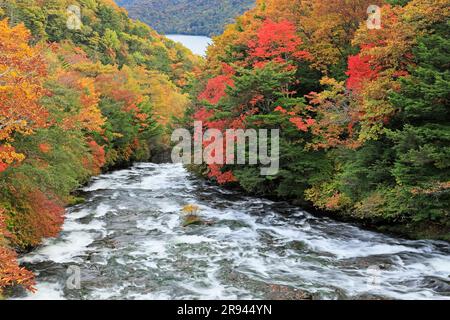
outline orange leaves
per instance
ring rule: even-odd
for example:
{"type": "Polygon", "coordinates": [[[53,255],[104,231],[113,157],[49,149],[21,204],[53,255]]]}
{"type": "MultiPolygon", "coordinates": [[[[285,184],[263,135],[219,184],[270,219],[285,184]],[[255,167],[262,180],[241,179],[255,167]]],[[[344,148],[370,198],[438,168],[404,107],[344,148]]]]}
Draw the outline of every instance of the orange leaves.
{"type": "Polygon", "coordinates": [[[221,98],[225,96],[225,91],[228,86],[233,86],[234,82],[229,75],[220,75],[209,80],[204,91],[198,96],[198,100],[205,100],[212,104],[217,104],[221,98]]]}
{"type": "Polygon", "coordinates": [[[257,32],[256,39],[249,41],[248,45],[250,57],[255,67],[262,67],[269,62],[287,63],[291,60],[297,60],[306,59],[309,57],[309,53],[300,49],[303,42],[296,32],[296,29],[294,24],[286,20],[279,22],[274,22],[270,20],[266,20],[257,32]]]}
{"type": "Polygon", "coordinates": [[[91,168],[90,168],[93,173],[93,174],[97,174],[101,173],[101,170],[103,166],[104,166],[106,162],[105,151],[103,147],[98,145],[94,140],[92,140],[88,142],[89,149],[90,148],[93,159],[91,164],[91,168]]]}
{"type": "Polygon", "coordinates": [[[51,145],[50,145],[47,143],[41,143],[40,145],[39,143],[39,147],[38,145],[40,151],[45,154],[49,153],[52,149],[51,145]]]}
{"type": "Polygon", "coordinates": [[[210,164],[212,165],[208,165],[209,171],[209,172],[208,176],[217,180],[218,183],[223,185],[229,183],[236,182],[237,180],[232,171],[227,171],[223,173],[221,169],[222,169],[223,166],[215,164],[210,164]]]}
{"type": "Polygon", "coordinates": [[[32,272],[28,271],[24,268],[19,267],[17,260],[17,254],[11,249],[7,248],[7,244],[6,237],[10,236],[6,226],[6,218],[4,214],[4,210],[0,208],[0,296],[1,296],[3,289],[7,287],[17,285],[21,285],[28,290],[34,291],[34,276],[32,272]]]}
{"type": "Polygon", "coordinates": [[[34,277],[33,273],[19,266],[17,260],[17,254],[13,251],[5,247],[0,246],[0,295],[4,288],[16,285],[21,285],[28,290],[34,292],[35,290],[34,286],[35,284],[34,277]]]}
{"type": "Polygon", "coordinates": [[[312,92],[307,97],[312,105],[311,110],[314,110],[316,114],[315,116],[316,122],[312,126],[312,131],[315,137],[314,141],[309,145],[314,149],[328,149],[343,145],[350,148],[355,148],[360,145],[356,140],[355,133],[353,128],[359,120],[361,116],[361,111],[354,107],[352,99],[346,89],[344,81],[339,82],[334,79],[325,77],[320,82],[322,86],[327,86],[327,89],[319,93],[312,92]]]}
{"type": "Polygon", "coordinates": [[[82,94],[80,98],[81,102],[82,108],[80,112],[76,118],[77,121],[82,124],[83,128],[91,132],[102,132],[102,128],[105,122],[105,121],[98,106],[100,99],[100,94],[96,90],[94,84],[94,80],[92,79],[82,78],[79,83],[82,91],[82,94]]]}
{"type": "Polygon", "coordinates": [[[6,170],[9,166],[15,162],[20,162],[24,160],[25,156],[16,152],[14,147],[13,147],[9,144],[3,144],[1,145],[0,146],[0,173],[6,170]]]}
{"type": "Polygon", "coordinates": [[[0,246],[5,244],[5,238],[9,236],[11,236],[10,235],[7,229],[6,224],[5,210],[1,208],[0,209],[0,246]]]}
{"type": "Polygon", "coordinates": [[[74,89],[79,91],[79,108],[76,112],[72,111],[72,114],[65,119],[63,124],[64,128],[69,129],[79,128],[90,133],[96,132],[97,133],[102,133],[106,119],[102,115],[101,111],[99,108],[100,94],[96,89],[94,79],[87,77],[83,77],[81,73],[69,71],[61,73],[58,77],[58,81],[74,89]]]}
{"type": "Polygon", "coordinates": [[[347,58],[345,53],[351,47],[351,43],[355,33],[359,27],[367,18],[367,8],[371,5],[381,4],[383,0],[353,0],[349,1],[335,0],[312,0],[310,1],[302,1],[298,4],[297,19],[299,25],[305,37],[306,45],[312,56],[312,65],[327,74],[330,66],[340,63],[344,63],[347,58]]]}
{"type": "Polygon", "coordinates": [[[281,106],[278,106],[273,110],[280,113],[285,116],[289,116],[289,122],[293,124],[299,131],[308,132],[309,128],[313,126],[316,122],[314,119],[310,118],[304,119],[303,117],[297,116],[295,112],[289,112],[281,106]]]}
{"type": "Polygon", "coordinates": [[[284,114],[288,113],[287,112],[287,110],[286,110],[282,107],[280,106],[278,106],[273,110],[279,112],[280,112],[284,114]]]}
{"type": "Polygon", "coordinates": [[[290,118],[289,121],[294,124],[297,128],[299,130],[305,132],[307,132],[310,127],[314,124],[315,124],[315,120],[310,118],[309,118],[305,120],[303,118],[299,117],[292,117],[294,118],[290,118]]]}
{"type": "Polygon", "coordinates": [[[370,63],[371,57],[367,55],[363,56],[359,55],[350,56],[348,59],[348,70],[346,74],[349,77],[347,81],[347,88],[357,93],[361,90],[365,82],[375,79],[377,77],[378,71],[372,67],[370,63]]]}
{"type": "MultiPolygon", "coordinates": [[[[43,86],[43,78],[46,74],[46,65],[44,60],[38,47],[31,47],[27,44],[30,38],[30,32],[22,25],[10,28],[6,19],[0,22],[0,141],[13,141],[13,136],[15,133],[24,134],[30,134],[35,129],[46,125],[48,114],[46,110],[39,104],[39,100],[45,93],[43,86]]],[[[12,162],[11,155],[15,156],[16,160],[20,160],[24,157],[13,152],[6,153],[2,152],[0,155],[0,163],[9,164],[12,162]]]]}
{"type": "Polygon", "coordinates": [[[61,227],[64,221],[64,211],[63,202],[55,196],[48,192],[45,195],[40,189],[35,189],[30,191],[27,195],[26,203],[29,203],[30,208],[29,212],[21,219],[25,220],[17,223],[24,223],[24,230],[27,230],[27,240],[32,245],[39,245],[43,238],[56,237],[61,230],[61,227]]]}
{"type": "Polygon", "coordinates": [[[411,50],[414,45],[416,37],[420,31],[411,23],[406,23],[402,17],[404,8],[398,7],[392,7],[387,5],[382,7],[383,16],[382,21],[382,29],[378,30],[369,30],[365,27],[361,27],[356,33],[352,44],[360,46],[362,55],[370,56],[371,64],[379,67],[382,71],[393,68],[404,70],[412,61],[411,50]]]}

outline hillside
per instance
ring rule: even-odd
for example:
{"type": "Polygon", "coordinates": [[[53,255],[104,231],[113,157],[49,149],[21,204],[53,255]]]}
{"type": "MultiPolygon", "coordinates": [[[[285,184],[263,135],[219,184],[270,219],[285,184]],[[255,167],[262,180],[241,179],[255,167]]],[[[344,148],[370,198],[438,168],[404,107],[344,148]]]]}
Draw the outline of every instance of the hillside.
{"type": "Polygon", "coordinates": [[[73,2],[60,0],[29,1],[10,1],[0,8],[0,300],[4,289],[19,283],[33,291],[33,274],[17,265],[16,252],[39,246],[44,238],[58,236],[64,221],[64,206],[80,202],[71,192],[102,171],[125,166],[135,161],[147,161],[156,153],[164,134],[165,126],[174,115],[181,114],[189,101],[189,97],[184,91],[199,58],[193,55],[185,48],[163,37],[144,24],[132,21],[112,0],[81,0],[80,7],[70,6],[73,2]]]}
{"type": "Polygon", "coordinates": [[[222,33],[225,25],[233,22],[235,17],[241,14],[253,6],[255,0],[169,0],[165,1],[147,0],[116,0],[117,3],[127,9],[131,17],[138,19],[148,24],[161,33],[168,34],[177,34],[200,35],[210,36],[222,33]]]}

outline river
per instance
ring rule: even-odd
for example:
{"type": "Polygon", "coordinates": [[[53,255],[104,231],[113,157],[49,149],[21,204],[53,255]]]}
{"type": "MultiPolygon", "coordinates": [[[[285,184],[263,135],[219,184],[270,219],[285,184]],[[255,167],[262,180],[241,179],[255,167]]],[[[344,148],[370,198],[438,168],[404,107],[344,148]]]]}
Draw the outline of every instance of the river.
{"type": "Polygon", "coordinates": [[[410,241],[364,230],[352,225],[313,215],[287,203],[251,197],[218,187],[191,175],[181,165],[140,163],[128,169],[102,175],[93,179],[92,183],[84,188],[86,202],[68,209],[63,231],[59,238],[46,240],[42,246],[21,258],[21,262],[37,274],[37,294],[17,294],[17,299],[298,299],[303,298],[326,299],[360,299],[377,298],[414,299],[450,299],[450,247],[448,243],[432,241],[410,241]],[[195,204],[201,207],[200,215],[209,225],[184,227],[181,209],[188,204],[195,204]],[[81,275],[80,289],[67,286],[68,271],[76,267],[81,275]]]}
{"type": "Polygon", "coordinates": [[[178,42],[182,44],[189,49],[195,54],[202,56],[206,56],[207,47],[211,44],[212,44],[212,39],[208,37],[204,36],[177,35],[166,35],[166,37],[176,42],[178,42]]]}

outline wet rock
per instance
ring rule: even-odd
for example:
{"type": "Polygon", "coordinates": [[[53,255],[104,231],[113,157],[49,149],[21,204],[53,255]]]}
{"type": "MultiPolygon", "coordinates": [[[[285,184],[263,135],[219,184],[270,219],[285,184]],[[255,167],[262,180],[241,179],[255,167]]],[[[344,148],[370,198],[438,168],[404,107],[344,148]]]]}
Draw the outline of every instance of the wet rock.
{"type": "Polygon", "coordinates": [[[308,247],[306,243],[302,241],[299,241],[295,240],[293,241],[292,241],[287,244],[287,248],[297,251],[303,251],[307,249],[308,247]]]}
{"type": "Polygon", "coordinates": [[[446,280],[441,278],[433,277],[426,277],[421,281],[421,285],[422,285],[435,291],[436,292],[450,296],[450,277],[446,280]]]}
{"type": "Polygon", "coordinates": [[[203,225],[204,223],[202,219],[199,216],[195,215],[189,215],[184,218],[183,227],[186,227],[194,225],[203,225]]]}
{"type": "Polygon", "coordinates": [[[372,301],[389,300],[390,300],[385,297],[373,294],[366,293],[368,294],[362,294],[352,298],[352,299],[357,300],[372,301]]]}
{"type": "Polygon", "coordinates": [[[232,269],[228,271],[224,269],[222,274],[225,280],[233,284],[238,284],[241,288],[252,291],[257,291],[261,293],[261,299],[274,300],[311,300],[315,297],[309,292],[292,286],[276,284],[272,284],[257,280],[253,279],[242,273],[232,269]]]}
{"type": "Polygon", "coordinates": [[[339,265],[343,267],[359,269],[367,269],[376,267],[380,270],[387,270],[391,269],[394,263],[392,261],[392,257],[385,256],[381,254],[380,256],[376,256],[360,257],[347,259],[339,261],[339,265]]]}
{"type": "Polygon", "coordinates": [[[251,228],[250,226],[243,221],[235,220],[222,220],[218,222],[217,225],[224,225],[229,227],[233,231],[246,228],[251,228]]]}
{"type": "Polygon", "coordinates": [[[269,285],[270,290],[267,294],[267,298],[271,300],[312,300],[314,296],[310,293],[306,291],[295,288],[290,286],[278,285],[269,285]]]}
{"type": "Polygon", "coordinates": [[[189,215],[184,218],[183,227],[193,226],[196,225],[198,226],[203,225],[210,226],[214,224],[214,222],[212,221],[208,221],[204,220],[200,217],[196,215],[189,215]]]}

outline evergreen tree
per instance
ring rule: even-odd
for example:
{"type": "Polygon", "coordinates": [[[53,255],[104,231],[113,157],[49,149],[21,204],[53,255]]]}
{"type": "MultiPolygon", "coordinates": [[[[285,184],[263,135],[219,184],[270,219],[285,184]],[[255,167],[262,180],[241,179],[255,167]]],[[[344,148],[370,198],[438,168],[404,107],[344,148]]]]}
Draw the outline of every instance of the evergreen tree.
{"type": "Polygon", "coordinates": [[[392,172],[398,184],[409,189],[413,196],[411,200],[415,204],[410,206],[418,215],[417,219],[428,218],[435,219],[448,217],[450,200],[450,70],[450,40],[446,37],[445,29],[449,25],[440,25],[435,28],[437,32],[419,39],[418,46],[414,51],[417,65],[410,68],[411,75],[401,80],[402,87],[400,92],[392,94],[391,101],[398,110],[398,119],[402,126],[396,130],[389,131],[388,135],[394,144],[396,159],[392,172]]]}

